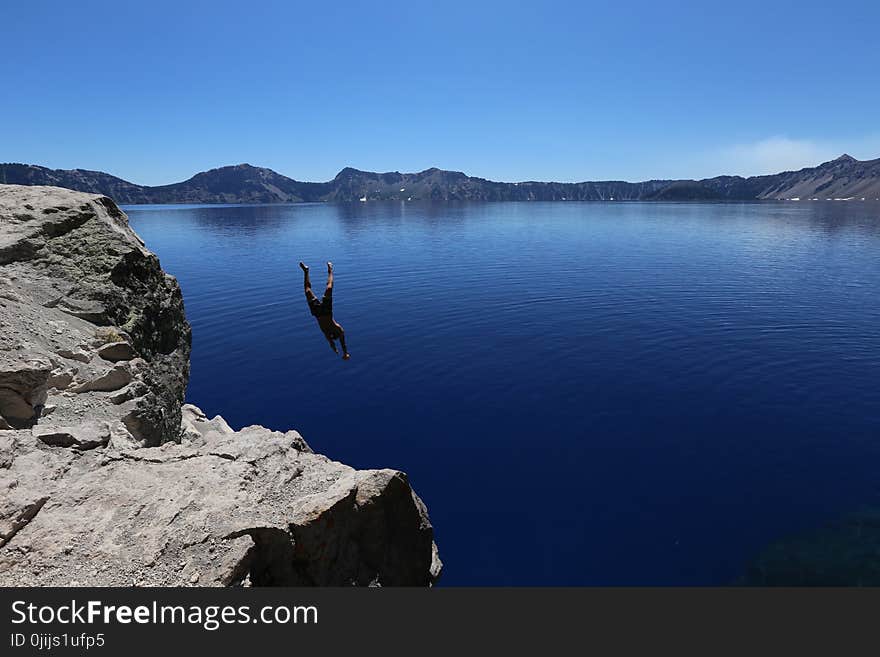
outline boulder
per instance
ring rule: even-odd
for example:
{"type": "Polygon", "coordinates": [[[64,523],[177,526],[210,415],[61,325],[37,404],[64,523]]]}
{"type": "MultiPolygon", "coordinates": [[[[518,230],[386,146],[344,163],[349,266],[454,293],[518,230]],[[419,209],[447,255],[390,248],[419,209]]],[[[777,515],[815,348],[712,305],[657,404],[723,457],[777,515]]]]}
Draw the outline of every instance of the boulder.
{"type": "Polygon", "coordinates": [[[95,391],[102,392],[113,392],[121,389],[131,383],[134,377],[130,366],[125,363],[120,363],[109,369],[94,378],[72,388],[73,392],[82,393],[95,391]]]}
{"type": "Polygon", "coordinates": [[[229,434],[234,433],[233,429],[229,426],[225,419],[218,415],[209,420],[202,410],[191,404],[185,404],[182,408],[182,430],[185,437],[199,441],[209,432],[213,431],[223,434],[229,434]]]}
{"type": "Polygon", "coordinates": [[[31,426],[39,415],[40,408],[47,401],[48,381],[54,366],[48,358],[33,355],[0,356],[0,414],[6,426],[20,428],[31,426]]]}
{"type": "Polygon", "coordinates": [[[48,378],[47,383],[48,388],[54,388],[58,390],[63,390],[70,386],[73,381],[75,376],[78,372],[78,368],[72,368],[60,367],[52,370],[48,378]]]}
{"type": "Polygon", "coordinates": [[[78,347],[73,349],[63,348],[58,349],[56,352],[59,356],[84,363],[88,363],[91,359],[91,354],[81,347],[78,347]]]}
{"type": "Polygon", "coordinates": [[[105,422],[98,422],[91,421],[75,426],[61,426],[41,425],[32,428],[32,435],[46,445],[66,448],[71,447],[85,450],[108,445],[111,436],[109,423],[105,422]]]}
{"type": "MultiPolygon", "coordinates": [[[[160,447],[133,449],[111,445],[85,450],[83,429],[68,427],[14,432],[14,440],[0,442],[0,490],[17,481],[6,517],[22,517],[22,510],[35,500],[45,500],[26,522],[19,521],[14,536],[0,552],[0,586],[69,585],[74,579],[84,585],[129,585],[133,580],[147,586],[332,585],[430,585],[440,573],[433,533],[425,508],[401,472],[390,470],[359,471],[312,452],[297,432],[282,433],[255,426],[234,433],[211,429],[208,418],[191,420],[204,442],[196,447],[167,443],[160,447]],[[82,443],[70,450],[59,443],[75,438],[82,443]],[[64,436],[52,446],[45,445],[46,436],[64,436]],[[26,544],[26,552],[15,549],[26,544]]],[[[103,425],[90,434],[105,440],[109,428],[103,425]]]]}
{"type": "Polygon", "coordinates": [[[104,359],[113,362],[131,360],[137,356],[133,348],[128,342],[122,341],[116,341],[101,346],[98,350],[98,355],[104,359]]]}

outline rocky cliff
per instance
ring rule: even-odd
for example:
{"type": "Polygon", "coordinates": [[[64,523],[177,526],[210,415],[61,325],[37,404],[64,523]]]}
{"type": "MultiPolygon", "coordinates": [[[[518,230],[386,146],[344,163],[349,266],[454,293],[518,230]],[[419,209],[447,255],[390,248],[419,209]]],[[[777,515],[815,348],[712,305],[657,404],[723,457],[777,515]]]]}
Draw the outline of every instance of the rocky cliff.
{"type": "Polygon", "coordinates": [[[845,155],[819,166],[764,176],[721,176],[700,180],[651,180],[643,182],[607,181],[567,183],[529,181],[516,183],[497,182],[434,168],[415,173],[386,172],[380,173],[344,168],[331,182],[299,182],[269,169],[243,164],[202,172],[183,182],[154,187],[136,185],[104,173],[81,170],[53,170],[33,165],[0,163],[0,182],[30,185],[53,185],[109,195],[121,203],[250,203],[384,200],[548,201],[699,200],[829,199],[880,200],[880,159],[861,161],[845,155]]]}
{"type": "Polygon", "coordinates": [[[440,564],[427,511],[402,472],[388,470],[358,471],[313,452],[295,430],[280,434],[256,425],[235,431],[219,416],[209,420],[197,407],[183,404],[189,366],[190,334],[179,287],[129,227],[126,216],[106,197],[57,188],[0,185],[0,584],[9,585],[429,585],[439,576],[440,564]]]}

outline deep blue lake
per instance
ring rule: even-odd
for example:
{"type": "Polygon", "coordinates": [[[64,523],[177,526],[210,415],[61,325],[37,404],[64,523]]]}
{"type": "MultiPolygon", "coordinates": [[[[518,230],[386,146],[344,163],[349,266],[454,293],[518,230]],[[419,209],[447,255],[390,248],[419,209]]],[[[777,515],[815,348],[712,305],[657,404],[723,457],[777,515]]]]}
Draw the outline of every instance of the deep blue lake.
{"type": "Polygon", "coordinates": [[[727,584],[769,543],[880,500],[880,204],[855,202],[767,203],[743,204],[571,203],[384,203],[239,206],[136,206],[125,208],[135,229],[181,284],[193,331],[192,375],[187,398],[211,415],[220,413],[236,428],[250,424],[300,431],[315,450],[356,467],[403,469],[429,509],[449,585],[538,585],[727,584]],[[345,363],[330,350],[306,306],[298,260],[311,264],[313,285],[320,297],[328,259],[336,265],[334,316],[345,327],[352,359],[345,363]]]}

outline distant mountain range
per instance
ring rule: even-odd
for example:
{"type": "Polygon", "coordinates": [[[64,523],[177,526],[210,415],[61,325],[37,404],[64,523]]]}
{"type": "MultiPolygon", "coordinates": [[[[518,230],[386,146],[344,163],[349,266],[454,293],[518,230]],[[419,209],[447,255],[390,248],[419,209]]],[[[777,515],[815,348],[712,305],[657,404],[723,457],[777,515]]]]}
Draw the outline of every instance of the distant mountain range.
{"type": "Polygon", "coordinates": [[[318,183],[297,181],[269,169],[243,164],[204,171],[183,182],[154,187],[138,185],[102,172],[83,170],[55,170],[28,164],[0,164],[0,184],[47,185],[104,194],[123,204],[200,203],[251,203],[386,200],[558,201],[658,200],[864,199],[880,199],[880,159],[860,162],[847,154],[815,167],[769,175],[748,177],[724,176],[700,180],[653,180],[636,183],[613,181],[569,183],[535,182],[504,183],[468,176],[463,173],[432,168],[418,173],[377,173],[345,168],[331,181],[318,183]]]}

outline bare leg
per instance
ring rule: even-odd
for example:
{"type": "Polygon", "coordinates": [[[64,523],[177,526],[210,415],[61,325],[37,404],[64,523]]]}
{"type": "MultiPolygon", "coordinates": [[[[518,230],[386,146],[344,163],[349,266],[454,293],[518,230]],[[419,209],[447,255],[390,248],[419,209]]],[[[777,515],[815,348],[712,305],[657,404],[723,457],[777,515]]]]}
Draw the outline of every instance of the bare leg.
{"type": "Polygon", "coordinates": [[[328,272],[328,276],[325,294],[331,293],[333,285],[333,266],[331,261],[327,263],[328,272]]]}
{"type": "Polygon", "coordinates": [[[309,267],[302,262],[298,263],[304,274],[304,289],[307,297],[311,292],[311,287],[309,275],[309,267]]]}

